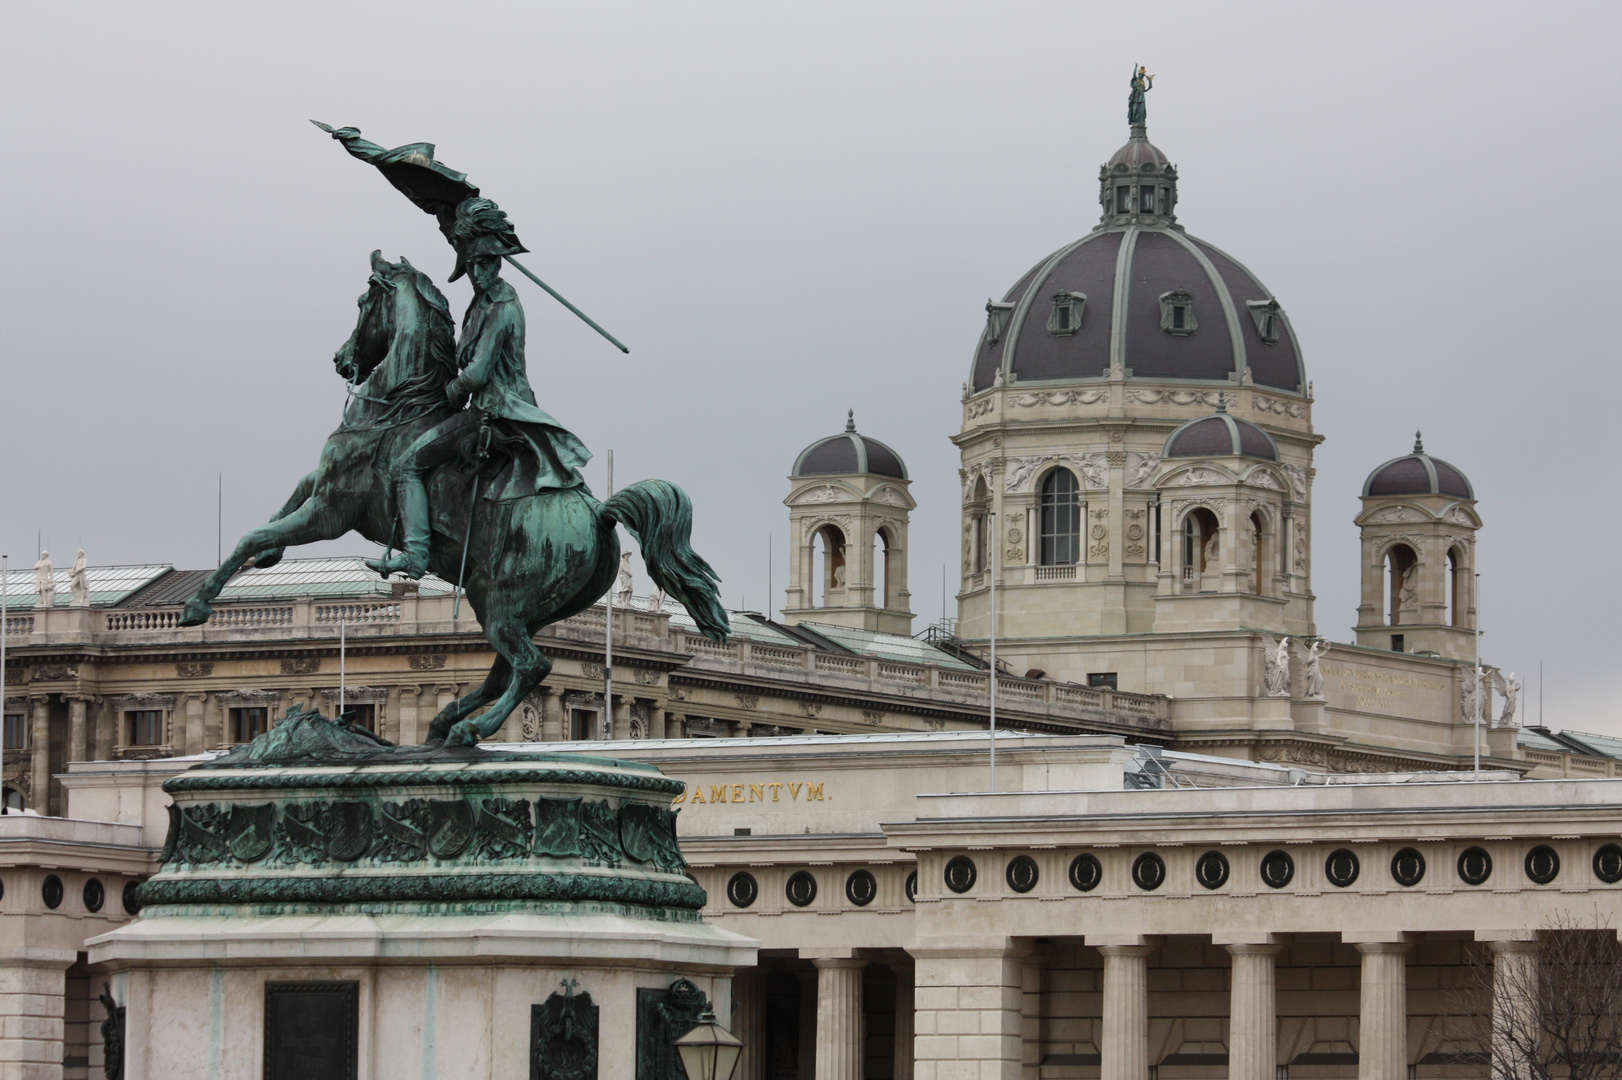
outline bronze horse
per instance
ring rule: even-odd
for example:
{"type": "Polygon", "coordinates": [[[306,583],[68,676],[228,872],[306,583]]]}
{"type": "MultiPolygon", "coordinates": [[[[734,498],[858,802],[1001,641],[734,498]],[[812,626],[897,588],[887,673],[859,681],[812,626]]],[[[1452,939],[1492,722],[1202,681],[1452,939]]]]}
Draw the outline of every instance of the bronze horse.
{"type": "MultiPolygon", "coordinates": [[[[690,547],[691,504],[680,488],[661,480],[640,481],[599,503],[583,485],[504,500],[470,499],[469,492],[501,488],[486,481],[503,467],[499,438],[488,461],[470,444],[459,460],[433,471],[427,483],[434,515],[429,563],[431,571],[452,582],[462,576],[464,536],[468,539],[462,586],[497,658],[482,686],[448,704],[430,723],[428,744],[470,745],[493,734],[526,696],[543,681],[553,665],[532,642],[540,628],[593,606],[614,581],[620,554],[615,525],[624,524],[637,540],[653,583],[683,604],[707,636],[723,641],[729,629],[711,566],[690,547]]],[[[446,398],[446,385],[456,376],[454,323],[445,299],[431,280],[405,260],[390,264],[376,251],[355,330],[333,360],[353,389],[341,426],[328,438],[316,469],[304,478],[274,520],[247,533],[186,605],[182,625],[205,623],[221,589],[245,565],[270,566],[280,559],[284,547],[332,539],[354,530],[373,542],[393,547],[396,512],[391,465],[414,438],[462,407],[446,398]]]]}

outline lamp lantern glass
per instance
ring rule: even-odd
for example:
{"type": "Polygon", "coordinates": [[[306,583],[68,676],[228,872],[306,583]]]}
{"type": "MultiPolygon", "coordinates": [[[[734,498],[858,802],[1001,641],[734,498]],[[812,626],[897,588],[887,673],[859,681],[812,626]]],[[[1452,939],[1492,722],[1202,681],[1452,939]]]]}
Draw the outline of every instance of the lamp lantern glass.
{"type": "Polygon", "coordinates": [[[706,1012],[695,1027],[674,1042],[689,1080],[730,1080],[744,1046],[743,1042],[717,1023],[713,1012],[706,1012]]]}

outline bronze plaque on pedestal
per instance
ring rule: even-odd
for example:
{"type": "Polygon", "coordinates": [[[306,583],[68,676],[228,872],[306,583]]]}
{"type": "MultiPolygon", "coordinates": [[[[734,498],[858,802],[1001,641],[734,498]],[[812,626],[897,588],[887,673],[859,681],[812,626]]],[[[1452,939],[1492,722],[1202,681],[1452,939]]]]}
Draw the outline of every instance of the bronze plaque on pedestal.
{"type": "Polygon", "coordinates": [[[358,981],[334,981],[330,982],[268,982],[265,986],[265,1080],[356,1080],[358,1037],[358,981]]]}

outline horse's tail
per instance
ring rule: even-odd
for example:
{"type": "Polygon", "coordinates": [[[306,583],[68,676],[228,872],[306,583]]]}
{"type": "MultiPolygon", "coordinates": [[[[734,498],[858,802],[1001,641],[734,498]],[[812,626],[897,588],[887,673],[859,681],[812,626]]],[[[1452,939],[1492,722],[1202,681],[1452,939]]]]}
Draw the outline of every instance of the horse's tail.
{"type": "Polygon", "coordinates": [[[689,546],[693,508],[686,494],[677,486],[662,480],[644,480],[631,485],[614,494],[603,505],[604,516],[626,526],[638,542],[651,579],[659,588],[682,603],[706,637],[723,642],[731,628],[716,587],[719,578],[709,564],[689,546]]]}

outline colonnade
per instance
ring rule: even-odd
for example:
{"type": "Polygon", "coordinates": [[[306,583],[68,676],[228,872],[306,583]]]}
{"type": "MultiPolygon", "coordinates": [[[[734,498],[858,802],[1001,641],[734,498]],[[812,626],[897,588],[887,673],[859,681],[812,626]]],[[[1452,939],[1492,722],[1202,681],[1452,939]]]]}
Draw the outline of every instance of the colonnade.
{"type": "MultiPolygon", "coordinates": [[[[912,969],[881,959],[896,972],[896,1058],[893,1075],[900,1080],[946,1080],[958,1077],[1012,1080],[1033,1076],[1041,1061],[1041,953],[1030,940],[1007,938],[909,946],[912,969]]],[[[1359,1034],[1357,1040],[1357,1080],[1410,1080],[1408,965],[1414,946],[1408,934],[1342,934],[1358,953],[1359,1034]]],[[[1102,954],[1101,1015],[1097,1037],[1099,1080],[1150,1080],[1150,960],[1159,943],[1152,936],[1087,936],[1086,943],[1102,954]]],[[[1230,956],[1227,1080],[1278,1080],[1280,1072],[1275,962],[1286,945],[1267,933],[1211,937],[1230,956]]],[[[864,1050],[862,972],[868,961],[848,949],[841,955],[810,957],[816,970],[802,984],[814,997],[815,1054],[802,1054],[802,1070],[814,1060],[814,1080],[862,1080],[864,1050]]],[[[1495,988],[1492,1018],[1494,1032],[1526,1019],[1509,1013],[1527,1007],[1524,998],[1502,990],[1506,984],[1523,987],[1538,961],[1536,934],[1515,932],[1494,935],[1477,932],[1476,939],[1491,947],[1495,988]]],[[[763,1050],[764,1011],[758,1001],[761,983],[757,973],[740,975],[738,1032],[756,1050],[746,1053],[736,1080],[767,1080],[763,1050]]],[[[1492,1052],[1498,1058],[1514,1053],[1507,1041],[1495,1037],[1492,1052]]],[[[1492,1076],[1530,1075],[1529,1069],[1495,1070],[1492,1076]]]]}

